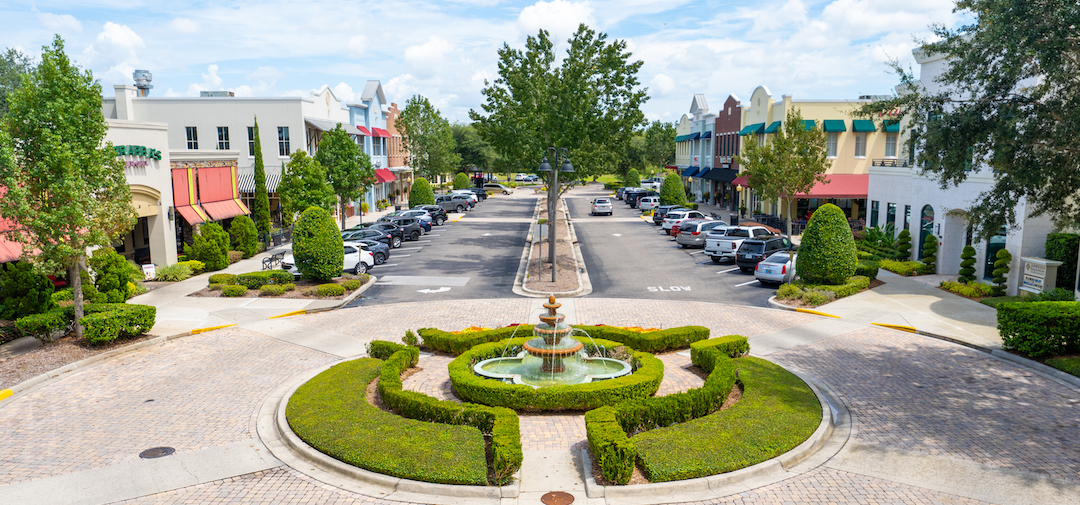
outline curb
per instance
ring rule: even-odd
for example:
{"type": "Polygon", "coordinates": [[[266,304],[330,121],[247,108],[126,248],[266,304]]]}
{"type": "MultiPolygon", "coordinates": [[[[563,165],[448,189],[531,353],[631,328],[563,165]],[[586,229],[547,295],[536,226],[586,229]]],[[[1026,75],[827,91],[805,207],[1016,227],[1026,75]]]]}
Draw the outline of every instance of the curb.
{"type": "Polygon", "coordinates": [[[436,504],[451,504],[462,503],[462,498],[471,499],[470,503],[485,503],[498,504],[504,498],[517,498],[520,493],[520,481],[516,484],[502,487],[488,486],[466,486],[430,483],[390,476],[352,466],[330,457],[309,446],[292,431],[287,422],[285,413],[288,401],[299,387],[320,373],[343,362],[361,357],[355,356],[304,373],[276,389],[260,408],[257,421],[257,433],[262,441],[276,458],[297,471],[329,485],[371,496],[394,500],[420,501],[436,504]]]}
{"type": "Polygon", "coordinates": [[[708,500],[735,494],[788,479],[811,470],[838,453],[850,436],[850,425],[847,409],[837,395],[817,378],[785,368],[797,376],[813,390],[822,408],[822,418],[814,433],[793,449],[781,455],[751,466],[730,472],[699,478],[652,484],[617,486],[599,486],[591,474],[592,462],[587,448],[581,449],[580,455],[588,498],[612,498],[629,499],[637,503],[664,503],[686,501],[708,500]],[[642,497],[655,497],[660,501],[642,500],[642,497]]]}
{"type": "Polygon", "coordinates": [[[1036,372],[1072,386],[1076,388],[1080,388],[1080,378],[1044,364],[998,349],[988,350],[991,355],[1001,359],[1030,369],[1036,372]]]}
{"type": "MultiPolygon", "coordinates": [[[[526,240],[527,259],[524,252],[522,256],[525,261],[523,265],[519,264],[518,276],[515,280],[515,293],[525,297],[542,298],[550,296],[569,298],[587,295],[592,291],[591,285],[586,272],[583,277],[584,263],[576,235],[565,200],[561,198],[562,209],[565,213],[569,237],[574,254],[575,264],[575,271],[578,282],[578,287],[575,291],[559,292],[537,291],[525,287],[525,281],[526,271],[532,258],[532,247],[535,243],[531,228],[526,240]],[[521,292],[517,293],[519,287],[521,292]],[[520,278],[520,286],[518,283],[520,278]]],[[[532,220],[535,222],[541,209],[539,200],[532,220]]]]}

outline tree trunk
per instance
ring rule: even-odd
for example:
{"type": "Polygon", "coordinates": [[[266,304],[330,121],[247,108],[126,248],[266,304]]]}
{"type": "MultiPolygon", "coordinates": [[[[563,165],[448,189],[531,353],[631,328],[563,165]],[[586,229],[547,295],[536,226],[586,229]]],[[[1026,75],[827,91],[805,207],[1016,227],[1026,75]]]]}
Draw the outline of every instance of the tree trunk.
{"type": "Polygon", "coordinates": [[[83,327],[80,322],[81,319],[84,315],[84,300],[82,290],[82,285],[81,272],[83,268],[84,258],[80,255],[73,264],[69,267],[68,276],[72,283],[74,306],[74,325],[76,338],[80,340],[83,338],[83,327]]]}
{"type": "Polygon", "coordinates": [[[345,230],[346,220],[346,204],[344,198],[339,198],[339,208],[340,228],[343,232],[345,230]]]}
{"type": "Polygon", "coordinates": [[[789,199],[785,199],[786,203],[786,212],[787,216],[786,221],[786,233],[790,241],[792,234],[792,223],[793,217],[791,211],[791,207],[792,199],[788,198],[789,199]]]}

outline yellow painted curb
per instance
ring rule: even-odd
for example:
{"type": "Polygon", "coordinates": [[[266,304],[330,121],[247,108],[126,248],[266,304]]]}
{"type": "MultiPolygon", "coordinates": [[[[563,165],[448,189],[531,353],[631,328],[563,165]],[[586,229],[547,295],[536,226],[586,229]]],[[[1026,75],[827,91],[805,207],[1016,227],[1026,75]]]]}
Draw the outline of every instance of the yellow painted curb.
{"type": "Polygon", "coordinates": [[[229,327],[236,326],[236,324],[227,324],[229,325],[224,325],[211,327],[201,328],[191,330],[192,335],[215,330],[229,327]]]}
{"type": "Polygon", "coordinates": [[[916,328],[908,326],[891,324],[883,323],[870,323],[874,325],[890,328],[908,332],[913,333],[917,332],[916,328]]]}
{"type": "Polygon", "coordinates": [[[796,311],[798,312],[807,313],[824,316],[835,318],[841,318],[838,316],[818,311],[807,309],[801,308],[797,308],[796,311]]]}
{"type": "Polygon", "coordinates": [[[306,310],[296,310],[298,311],[294,311],[282,314],[268,318],[269,319],[273,319],[293,316],[296,315],[306,314],[306,310]]]}
{"type": "Polygon", "coordinates": [[[0,391],[0,400],[6,399],[8,397],[12,396],[13,393],[11,389],[7,389],[0,391]]]}

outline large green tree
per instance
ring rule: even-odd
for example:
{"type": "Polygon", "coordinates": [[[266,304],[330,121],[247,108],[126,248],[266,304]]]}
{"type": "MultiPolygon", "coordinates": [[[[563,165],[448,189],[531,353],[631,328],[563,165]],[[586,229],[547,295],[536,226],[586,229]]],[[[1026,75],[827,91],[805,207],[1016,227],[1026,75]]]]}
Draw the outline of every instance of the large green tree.
{"type": "Polygon", "coordinates": [[[313,158],[308,156],[305,150],[297,150],[292,153],[289,161],[283,168],[283,174],[277,190],[281,203],[281,216],[283,224],[287,226],[293,223],[297,215],[310,207],[317,207],[328,211],[333,209],[336,199],[333,189],[327,182],[327,172],[324,167],[313,158]]]}
{"type": "Polygon", "coordinates": [[[937,79],[937,90],[930,90],[894,61],[904,94],[894,99],[875,102],[860,109],[866,115],[899,109],[910,125],[910,138],[922,171],[937,178],[944,189],[962,183],[976,169],[985,167],[993,171],[994,187],[980,195],[967,212],[980,237],[995,234],[1002,225],[1016,224],[1018,203],[1025,199],[1034,215],[1046,214],[1059,221],[1080,223],[1080,112],[1080,3],[1061,0],[960,0],[953,9],[974,21],[952,30],[942,25],[931,26],[936,41],[922,44],[921,52],[947,56],[948,67],[937,79]]]}
{"type": "Polygon", "coordinates": [[[313,159],[326,169],[329,183],[338,199],[340,215],[340,228],[345,229],[346,209],[348,202],[361,197],[376,181],[370,158],[350,137],[339,123],[334,129],[325,133],[313,159]]]}
{"type": "Polygon", "coordinates": [[[484,139],[480,137],[475,128],[471,124],[455,123],[450,125],[456,152],[460,159],[457,169],[460,173],[475,170],[491,171],[494,154],[490,146],[484,139]]]}
{"type": "Polygon", "coordinates": [[[0,119],[6,114],[8,109],[7,102],[8,95],[20,86],[22,81],[22,76],[31,72],[34,68],[30,57],[13,48],[8,48],[4,53],[0,54],[0,119]]]}
{"type": "Polygon", "coordinates": [[[744,142],[741,154],[737,156],[738,162],[749,179],[754,191],[762,198],[770,201],[779,199],[783,202],[787,221],[786,232],[790,237],[792,216],[791,205],[795,200],[795,195],[809,193],[815,184],[826,180],[824,173],[832,165],[827,156],[827,137],[817,125],[807,130],[799,108],[792,108],[788,112],[782,126],[764,145],[751,138],[744,142]]]}
{"type": "Polygon", "coordinates": [[[255,116],[253,129],[255,158],[254,163],[254,180],[255,184],[253,213],[256,226],[259,233],[269,234],[271,229],[270,211],[265,171],[261,148],[261,143],[259,135],[259,127],[255,116]]]}
{"type": "Polygon", "coordinates": [[[63,40],[57,35],[51,46],[43,47],[41,63],[31,73],[23,75],[21,86],[8,96],[9,111],[0,130],[0,185],[8,191],[0,201],[0,215],[17,223],[8,236],[30,248],[41,250],[34,262],[47,273],[66,272],[73,286],[76,335],[82,338],[83,301],[80,270],[84,270],[88,248],[104,247],[135,225],[136,219],[122,163],[109,143],[104,142],[107,126],[101,107],[101,88],[89,71],[83,71],[72,64],[65,53],[63,40]]]}
{"type": "Polygon", "coordinates": [[[437,176],[453,173],[461,166],[461,158],[455,150],[454,136],[448,122],[425,96],[415,95],[407,101],[406,106],[396,120],[395,126],[402,135],[403,144],[409,155],[410,165],[418,174],[431,179],[437,176]]]}
{"type": "Polygon", "coordinates": [[[644,132],[644,163],[651,168],[662,170],[664,166],[674,164],[676,145],[675,141],[676,135],[676,127],[674,123],[663,122],[655,119],[647,127],[644,132]]]}

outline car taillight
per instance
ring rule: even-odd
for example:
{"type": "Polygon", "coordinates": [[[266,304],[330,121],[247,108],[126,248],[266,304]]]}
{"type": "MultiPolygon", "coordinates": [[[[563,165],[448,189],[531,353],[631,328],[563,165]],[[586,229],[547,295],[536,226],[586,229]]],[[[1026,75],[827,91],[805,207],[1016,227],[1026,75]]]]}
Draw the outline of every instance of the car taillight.
{"type": "Polygon", "coordinates": [[[701,232],[697,231],[693,231],[695,232],[691,232],[691,235],[695,236],[700,235],[701,232]]]}
{"type": "Polygon", "coordinates": [[[761,263],[757,263],[755,267],[755,272],[759,271],[760,269],[761,263]]]}
{"type": "Polygon", "coordinates": [[[786,274],[786,264],[782,266],[782,274],[786,274]]]}

